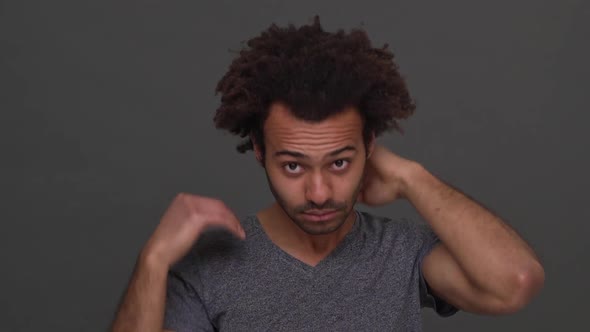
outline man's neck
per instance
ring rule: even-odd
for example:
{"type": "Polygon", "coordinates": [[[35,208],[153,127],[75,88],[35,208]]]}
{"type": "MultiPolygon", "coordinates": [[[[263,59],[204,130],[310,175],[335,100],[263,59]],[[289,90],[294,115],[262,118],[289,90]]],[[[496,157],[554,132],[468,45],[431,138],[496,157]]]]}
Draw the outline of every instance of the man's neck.
{"type": "Polygon", "coordinates": [[[264,230],[269,238],[279,247],[283,250],[301,260],[306,261],[319,261],[331,253],[347,234],[351,230],[356,218],[356,214],[353,210],[340,228],[330,234],[318,235],[308,234],[295,224],[278,204],[274,204],[256,214],[264,230]]]}

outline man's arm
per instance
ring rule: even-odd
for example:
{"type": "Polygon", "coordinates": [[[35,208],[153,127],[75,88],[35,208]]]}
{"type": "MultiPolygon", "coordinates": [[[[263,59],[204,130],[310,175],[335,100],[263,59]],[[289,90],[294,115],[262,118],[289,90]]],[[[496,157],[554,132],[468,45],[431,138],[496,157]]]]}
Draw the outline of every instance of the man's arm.
{"type": "Polygon", "coordinates": [[[427,221],[442,243],[438,245],[423,259],[421,268],[426,281],[434,294],[461,309],[470,312],[493,314],[511,313],[525,306],[542,288],[544,281],[544,270],[533,251],[520,236],[499,218],[476,202],[438,179],[418,163],[401,157],[382,146],[375,144],[367,164],[363,186],[358,198],[359,202],[372,206],[384,205],[402,197],[409,200],[423,218],[427,221]]]}
{"type": "Polygon", "coordinates": [[[470,198],[436,178],[420,165],[415,163],[407,170],[402,187],[402,195],[408,199],[441,240],[442,244],[436,246],[423,260],[422,269],[425,278],[435,294],[461,309],[467,311],[486,314],[499,314],[512,313],[522,308],[532,300],[542,287],[544,282],[544,270],[533,251],[519,235],[498,217],[470,198]]]}
{"type": "Polygon", "coordinates": [[[163,320],[166,295],[166,285],[168,268],[158,263],[156,260],[140,255],[126,293],[111,329],[113,332],[124,331],[162,331],[163,320]]]}
{"type": "MultiPolygon", "coordinates": [[[[224,203],[218,200],[189,194],[179,194],[165,212],[159,224],[142,250],[126,293],[111,328],[112,332],[133,331],[149,332],[154,331],[162,331],[165,309],[168,272],[171,267],[187,254],[198,238],[206,228],[211,226],[222,227],[230,231],[239,238],[244,239],[246,235],[238,219],[224,203]]],[[[181,318],[182,322],[199,323],[194,321],[196,316],[192,314],[181,318]]]]}

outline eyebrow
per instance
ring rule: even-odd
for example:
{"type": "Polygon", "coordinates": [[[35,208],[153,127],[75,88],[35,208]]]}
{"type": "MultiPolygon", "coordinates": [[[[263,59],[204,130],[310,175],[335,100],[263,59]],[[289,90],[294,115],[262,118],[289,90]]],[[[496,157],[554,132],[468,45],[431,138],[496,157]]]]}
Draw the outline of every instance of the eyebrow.
{"type": "MultiPolygon", "coordinates": [[[[287,150],[282,150],[275,153],[274,154],[275,157],[277,157],[285,155],[290,156],[295,158],[308,159],[310,157],[300,152],[293,151],[287,150]]],[[[344,147],[343,147],[333,151],[329,152],[324,158],[328,156],[335,156],[343,152],[348,151],[356,151],[356,147],[349,145],[344,147]]]]}

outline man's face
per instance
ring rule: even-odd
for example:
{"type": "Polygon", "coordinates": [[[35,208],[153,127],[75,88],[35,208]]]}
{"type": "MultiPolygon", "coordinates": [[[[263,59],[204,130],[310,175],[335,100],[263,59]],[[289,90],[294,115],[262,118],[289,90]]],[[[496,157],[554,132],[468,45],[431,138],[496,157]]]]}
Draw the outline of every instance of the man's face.
{"type": "MultiPolygon", "coordinates": [[[[265,152],[264,164],[271,191],[278,203],[294,223],[309,234],[318,235],[331,233],[343,225],[352,210],[361,186],[366,159],[365,145],[363,139],[363,124],[360,114],[352,107],[321,122],[311,123],[295,118],[284,104],[273,103],[264,126],[265,152]]],[[[256,152],[260,157],[260,152],[256,147],[256,152]]]]}

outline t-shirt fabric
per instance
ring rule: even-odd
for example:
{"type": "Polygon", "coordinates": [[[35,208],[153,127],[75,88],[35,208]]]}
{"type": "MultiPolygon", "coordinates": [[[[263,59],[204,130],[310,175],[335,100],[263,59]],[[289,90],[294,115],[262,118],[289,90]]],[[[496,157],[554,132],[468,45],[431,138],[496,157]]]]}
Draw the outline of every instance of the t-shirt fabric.
{"type": "Polygon", "coordinates": [[[275,245],[266,234],[255,214],[240,220],[247,235],[246,240],[238,239],[225,230],[213,229],[202,234],[192,250],[178,263],[171,268],[168,275],[164,328],[180,332],[191,331],[422,331],[421,307],[433,308],[442,317],[453,315],[459,310],[432,294],[421,273],[421,260],[440,241],[428,225],[403,218],[395,219],[381,217],[365,212],[355,211],[356,219],[353,227],[332,252],[314,267],[298,260],[275,245]]]}

